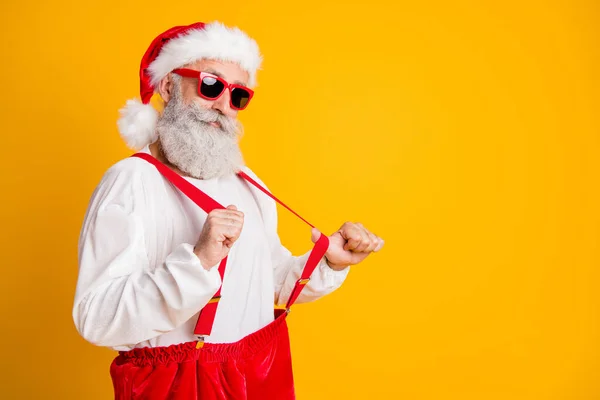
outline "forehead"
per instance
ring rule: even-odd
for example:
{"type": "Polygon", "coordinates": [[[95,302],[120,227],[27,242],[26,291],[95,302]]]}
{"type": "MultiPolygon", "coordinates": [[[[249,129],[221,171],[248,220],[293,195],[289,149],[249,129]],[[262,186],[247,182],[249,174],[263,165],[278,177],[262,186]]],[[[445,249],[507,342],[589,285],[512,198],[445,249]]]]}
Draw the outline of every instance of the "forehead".
{"type": "Polygon", "coordinates": [[[231,83],[234,83],[242,85],[247,85],[249,78],[249,74],[239,66],[239,64],[232,62],[227,62],[211,59],[203,59],[187,65],[187,67],[193,69],[214,74],[222,78],[231,83]]]}

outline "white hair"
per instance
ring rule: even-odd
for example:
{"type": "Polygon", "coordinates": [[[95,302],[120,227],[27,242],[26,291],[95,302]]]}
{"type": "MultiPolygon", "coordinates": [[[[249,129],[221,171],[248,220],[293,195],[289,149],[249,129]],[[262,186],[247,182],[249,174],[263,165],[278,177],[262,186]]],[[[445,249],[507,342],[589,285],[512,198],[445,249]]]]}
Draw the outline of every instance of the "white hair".
{"type": "Polygon", "coordinates": [[[243,127],[237,119],[223,115],[218,111],[205,108],[194,102],[185,106],[181,93],[180,77],[174,75],[172,95],[158,120],[156,128],[161,147],[167,160],[181,170],[195,178],[202,179],[210,179],[222,177],[238,172],[244,164],[243,158],[239,146],[239,140],[243,133],[243,127]],[[211,126],[209,122],[218,122],[220,127],[211,126]]]}

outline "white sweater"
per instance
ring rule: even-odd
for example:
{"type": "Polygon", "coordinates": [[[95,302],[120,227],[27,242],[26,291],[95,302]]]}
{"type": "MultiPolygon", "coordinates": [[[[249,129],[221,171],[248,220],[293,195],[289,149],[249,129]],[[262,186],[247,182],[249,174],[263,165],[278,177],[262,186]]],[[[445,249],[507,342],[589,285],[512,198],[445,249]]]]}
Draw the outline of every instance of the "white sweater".
{"type": "MultiPolygon", "coordinates": [[[[79,273],[73,309],[74,322],[80,334],[91,343],[119,350],[128,350],[138,347],[166,346],[195,340],[193,331],[199,312],[219,288],[221,279],[216,265],[207,272],[193,251],[207,214],[164,178],[153,165],[142,159],[129,157],[115,164],[106,172],[93,194],[82,227],[79,244],[79,273]]],[[[236,175],[207,180],[185,178],[224,206],[234,203],[245,215],[242,233],[230,251],[220,300],[211,335],[205,341],[213,343],[234,342],[272,322],[274,304],[285,304],[308,256],[294,257],[280,242],[277,232],[277,213],[275,201],[236,175]]],[[[349,271],[349,266],[341,271],[333,271],[322,258],[297,302],[309,302],[329,293],[341,286],[349,271]]],[[[248,167],[243,167],[244,172],[265,186],[248,167]]],[[[147,145],[141,152],[150,153],[147,145]]]]}

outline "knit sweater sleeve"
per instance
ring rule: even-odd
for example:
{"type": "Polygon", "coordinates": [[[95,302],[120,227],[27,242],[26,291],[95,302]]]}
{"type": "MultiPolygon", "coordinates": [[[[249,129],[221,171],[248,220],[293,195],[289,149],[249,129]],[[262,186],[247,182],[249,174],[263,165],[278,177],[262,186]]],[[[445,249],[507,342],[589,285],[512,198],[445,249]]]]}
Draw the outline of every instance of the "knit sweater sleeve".
{"type": "Polygon", "coordinates": [[[215,265],[209,270],[204,269],[194,252],[192,243],[181,243],[157,265],[150,265],[147,253],[143,217],[147,202],[151,200],[143,187],[148,174],[133,165],[136,161],[123,160],[109,169],[92,195],[81,231],[79,242],[79,272],[72,314],[76,328],[83,338],[95,345],[127,349],[138,343],[172,330],[184,323],[204,307],[221,285],[221,278],[215,265]]]}

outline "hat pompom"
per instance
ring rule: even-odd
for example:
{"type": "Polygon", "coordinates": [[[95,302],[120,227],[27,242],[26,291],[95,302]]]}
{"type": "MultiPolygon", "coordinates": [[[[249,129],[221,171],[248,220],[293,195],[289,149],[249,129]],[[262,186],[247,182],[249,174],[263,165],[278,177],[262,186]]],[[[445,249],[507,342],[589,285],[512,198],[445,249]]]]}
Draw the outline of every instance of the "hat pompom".
{"type": "Polygon", "coordinates": [[[156,129],[156,125],[159,114],[151,104],[143,104],[140,100],[135,99],[126,101],[126,105],[119,110],[121,116],[117,122],[121,136],[129,147],[134,150],[140,150],[145,146],[154,142],[157,138],[156,129]]]}

